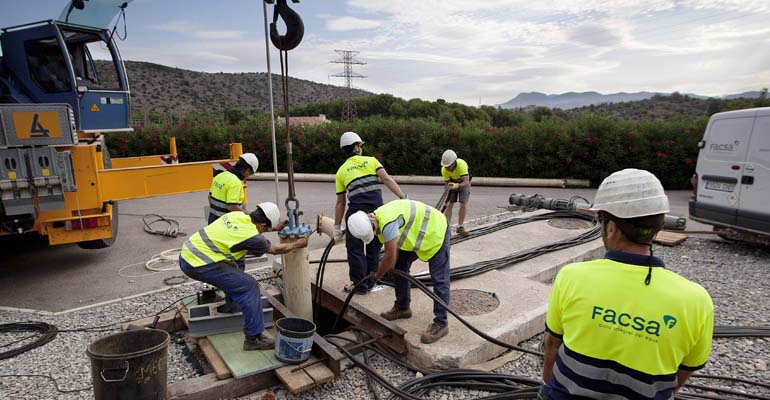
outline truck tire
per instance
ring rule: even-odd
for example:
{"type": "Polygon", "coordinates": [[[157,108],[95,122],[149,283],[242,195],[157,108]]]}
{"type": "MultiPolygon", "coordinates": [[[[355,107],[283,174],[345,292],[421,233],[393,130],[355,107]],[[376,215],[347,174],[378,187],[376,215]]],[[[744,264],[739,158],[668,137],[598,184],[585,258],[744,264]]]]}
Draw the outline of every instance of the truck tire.
{"type": "MultiPolygon", "coordinates": [[[[112,205],[112,216],[111,221],[112,237],[108,238],[79,242],[77,244],[80,248],[89,250],[102,249],[109,247],[117,240],[119,216],[118,209],[118,203],[114,202],[112,205]]],[[[102,146],[103,162],[106,169],[112,169],[111,157],[105,143],[102,141],[102,146]]]]}

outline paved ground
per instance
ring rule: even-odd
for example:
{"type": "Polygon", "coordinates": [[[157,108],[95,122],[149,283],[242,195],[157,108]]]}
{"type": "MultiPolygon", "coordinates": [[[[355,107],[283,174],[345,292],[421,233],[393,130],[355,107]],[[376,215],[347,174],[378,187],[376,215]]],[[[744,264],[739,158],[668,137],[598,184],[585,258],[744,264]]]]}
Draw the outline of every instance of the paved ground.
{"type": "MultiPolygon", "coordinates": [[[[113,247],[101,250],[83,250],[74,245],[48,246],[46,239],[30,235],[0,238],[0,307],[20,308],[56,312],[89,305],[165,288],[164,278],[182,274],[179,272],[151,273],[144,268],[144,264],[153,255],[165,250],[179,247],[185,237],[171,238],[149,235],[143,231],[142,216],[149,213],[159,214],[179,221],[183,232],[193,233],[204,225],[202,208],[206,201],[206,191],[189,194],[121,202],[118,241],[113,247]]],[[[592,200],[595,189],[512,188],[491,187],[473,187],[468,220],[496,213],[508,204],[508,198],[511,193],[540,194],[547,196],[566,198],[576,195],[592,200]]],[[[297,182],[296,193],[301,202],[300,208],[305,214],[303,221],[313,223],[318,212],[333,217],[335,197],[333,183],[307,183],[297,182]]],[[[405,185],[403,189],[411,198],[435,205],[443,189],[439,186],[405,185]]],[[[251,207],[259,201],[275,201],[275,187],[273,182],[250,182],[248,191],[251,207]]],[[[687,215],[687,201],[690,191],[669,192],[673,215],[687,215]]],[[[323,246],[326,241],[317,237],[310,243],[315,249],[323,246]]],[[[703,225],[688,221],[688,229],[710,229],[703,225]]],[[[286,195],[286,183],[280,183],[281,199],[286,195]]],[[[386,201],[395,197],[386,192],[386,201]]]]}

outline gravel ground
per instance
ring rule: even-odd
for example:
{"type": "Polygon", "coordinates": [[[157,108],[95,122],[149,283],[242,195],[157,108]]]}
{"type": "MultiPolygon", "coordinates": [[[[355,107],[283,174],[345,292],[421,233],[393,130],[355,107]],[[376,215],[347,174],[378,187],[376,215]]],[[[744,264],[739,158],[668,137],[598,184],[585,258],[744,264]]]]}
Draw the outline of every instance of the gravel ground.
{"type": "MultiPolygon", "coordinates": [[[[710,292],[715,304],[716,325],[735,325],[770,326],[770,250],[741,244],[707,239],[690,238],[681,245],[670,248],[656,246],[656,254],[663,258],[670,269],[702,285],[710,292]]],[[[91,386],[91,364],[85,353],[86,345],[112,332],[61,332],[52,342],[10,359],[0,360],[0,375],[21,374],[43,374],[54,377],[63,391],[91,386]]],[[[194,292],[198,284],[178,286],[166,291],[77,312],[54,316],[15,312],[0,311],[0,324],[16,322],[41,321],[56,325],[60,330],[107,325],[116,321],[128,321],[154,314],[178,299],[194,292]]],[[[749,338],[745,339],[715,339],[709,363],[700,373],[738,377],[766,383],[770,381],[770,338],[749,338]]],[[[280,386],[270,389],[278,399],[315,399],[319,398],[354,399],[373,398],[366,384],[365,373],[353,366],[344,370],[343,377],[298,396],[293,396],[280,386]]],[[[0,377],[0,399],[93,399],[92,390],[71,393],[59,393],[51,381],[40,377],[0,377]]],[[[179,337],[173,337],[168,354],[168,383],[176,382],[198,375],[202,372],[189,361],[187,347],[179,337]]],[[[496,372],[539,378],[542,369],[541,360],[525,355],[499,368],[496,372]]],[[[373,367],[392,383],[397,384],[414,377],[413,373],[379,356],[373,356],[373,367]]],[[[439,400],[472,399],[489,393],[472,390],[443,388],[432,390],[425,398],[439,400]]],[[[770,389],[753,387],[729,382],[698,379],[697,383],[770,396],[770,389]]],[[[21,338],[24,334],[1,333],[0,346],[21,338]]],[[[538,348],[543,339],[541,335],[521,344],[526,347],[538,348]]],[[[263,277],[272,272],[265,270],[254,273],[256,277],[263,277]]],[[[243,399],[262,399],[262,393],[256,393],[243,399]]],[[[382,395],[387,393],[378,385],[377,390],[382,395]]]]}

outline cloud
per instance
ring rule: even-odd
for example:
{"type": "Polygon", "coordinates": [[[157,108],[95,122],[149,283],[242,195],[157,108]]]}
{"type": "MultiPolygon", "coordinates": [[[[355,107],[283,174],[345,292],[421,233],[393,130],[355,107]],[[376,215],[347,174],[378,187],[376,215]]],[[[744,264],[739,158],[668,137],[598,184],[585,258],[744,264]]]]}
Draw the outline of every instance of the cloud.
{"type": "Polygon", "coordinates": [[[173,20],[160,25],[151,26],[150,29],[179,34],[186,36],[191,36],[198,39],[211,40],[238,40],[243,38],[246,32],[241,30],[213,30],[205,29],[205,27],[190,21],[182,20],[173,20]]]}
{"type": "Polygon", "coordinates": [[[333,31],[344,31],[361,30],[377,28],[382,25],[382,21],[367,19],[355,18],[357,17],[343,16],[345,17],[328,18],[326,21],[326,29],[333,31]]]}

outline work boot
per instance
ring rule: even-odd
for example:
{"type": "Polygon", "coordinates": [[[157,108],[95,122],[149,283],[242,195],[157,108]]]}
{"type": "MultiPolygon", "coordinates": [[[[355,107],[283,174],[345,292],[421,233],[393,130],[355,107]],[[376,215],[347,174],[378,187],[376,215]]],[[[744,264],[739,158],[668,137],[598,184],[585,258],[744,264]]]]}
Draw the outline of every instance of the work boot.
{"type": "Polygon", "coordinates": [[[398,319],[407,319],[412,317],[412,312],[410,308],[400,309],[395,306],[393,306],[390,310],[380,313],[380,316],[387,320],[392,321],[398,319]]]}
{"type": "Polygon", "coordinates": [[[441,325],[434,321],[429,325],[429,326],[426,332],[421,335],[421,342],[425,344],[429,344],[433,343],[437,341],[448,334],[448,325],[441,325]]]}
{"type": "Polygon", "coordinates": [[[461,236],[463,237],[467,237],[471,234],[462,226],[458,226],[456,230],[456,233],[461,236]]]}
{"type": "Polygon", "coordinates": [[[217,312],[226,314],[229,313],[236,313],[240,312],[240,308],[238,304],[236,303],[224,303],[216,308],[217,312]]]}
{"type": "Polygon", "coordinates": [[[270,338],[263,334],[260,334],[256,336],[246,336],[244,342],[243,346],[243,350],[247,351],[258,350],[268,350],[274,348],[274,340],[270,338]]]}

